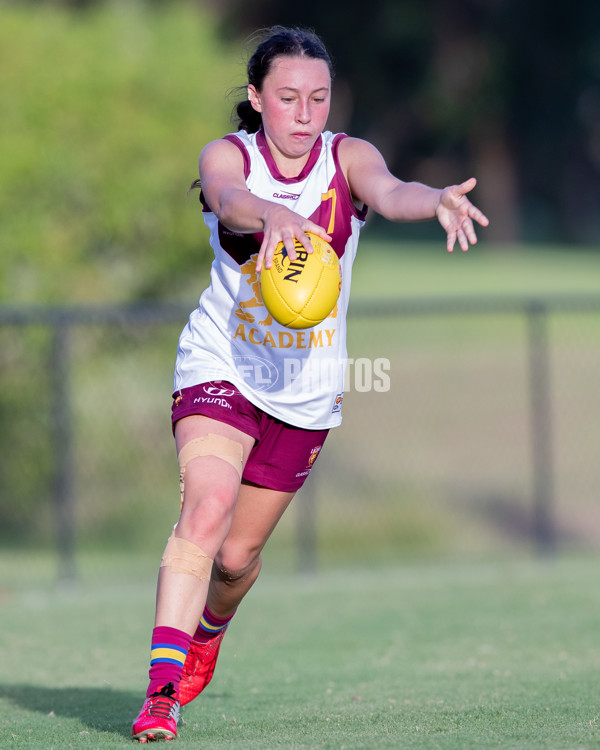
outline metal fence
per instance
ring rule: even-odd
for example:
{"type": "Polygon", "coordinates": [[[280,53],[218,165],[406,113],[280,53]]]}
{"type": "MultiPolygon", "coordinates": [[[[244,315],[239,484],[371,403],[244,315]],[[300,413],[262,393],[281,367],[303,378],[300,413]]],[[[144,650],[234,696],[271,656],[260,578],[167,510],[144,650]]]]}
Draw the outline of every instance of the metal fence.
{"type": "MultiPolygon", "coordinates": [[[[332,432],[310,478],[269,544],[275,559],[289,558],[290,568],[313,569],[319,564],[375,564],[412,555],[495,555],[530,549],[549,554],[558,548],[599,549],[600,513],[597,503],[600,472],[596,446],[600,435],[600,345],[600,296],[559,296],[546,298],[449,298],[355,302],[349,314],[349,362],[343,426],[332,432]]],[[[158,555],[177,512],[177,470],[169,419],[172,370],[176,342],[190,309],[161,303],[122,307],[0,308],[0,539],[5,550],[57,550],[59,579],[76,579],[82,550],[147,550],[158,555]]]]}

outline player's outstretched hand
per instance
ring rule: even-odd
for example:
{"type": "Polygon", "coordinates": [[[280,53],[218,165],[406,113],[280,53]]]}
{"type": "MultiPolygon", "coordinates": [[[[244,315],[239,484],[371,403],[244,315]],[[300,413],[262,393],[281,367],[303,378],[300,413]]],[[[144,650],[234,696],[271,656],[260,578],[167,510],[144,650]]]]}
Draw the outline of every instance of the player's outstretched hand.
{"type": "Polygon", "coordinates": [[[488,218],[477,208],[470,201],[465,195],[475,187],[477,181],[474,177],[460,184],[446,187],[442,192],[436,212],[437,218],[447,234],[447,252],[452,252],[457,241],[463,251],[467,251],[470,245],[476,244],[477,239],[473,224],[474,220],[482,226],[487,226],[489,222],[488,218]]]}

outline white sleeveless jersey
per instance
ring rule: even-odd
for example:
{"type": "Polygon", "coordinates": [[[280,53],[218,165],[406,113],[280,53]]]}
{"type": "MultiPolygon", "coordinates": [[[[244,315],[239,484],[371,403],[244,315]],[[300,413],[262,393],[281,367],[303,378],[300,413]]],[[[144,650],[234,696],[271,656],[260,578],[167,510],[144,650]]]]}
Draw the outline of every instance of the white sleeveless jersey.
{"type": "Polygon", "coordinates": [[[249,401],[272,416],[292,425],[307,429],[328,429],[340,424],[346,359],[346,318],[351,282],[351,271],[367,209],[358,210],[352,200],[349,188],[338,161],[337,148],[344,134],[323,133],[317,141],[303,170],[297,178],[285,178],[278,172],[262,130],[253,135],[242,131],[224,137],[239,148],[244,158],[246,183],[250,192],[261,198],[284,205],[326,229],[341,266],[342,282],[339,300],[331,315],[314,328],[294,331],[275,322],[262,304],[255,264],[263,234],[236,234],[226,229],[206,204],[202,196],[204,220],[210,231],[210,240],[215,256],[211,269],[211,283],[202,296],[179,340],[174,380],[175,391],[207,381],[226,380],[234,384],[249,401]]]}

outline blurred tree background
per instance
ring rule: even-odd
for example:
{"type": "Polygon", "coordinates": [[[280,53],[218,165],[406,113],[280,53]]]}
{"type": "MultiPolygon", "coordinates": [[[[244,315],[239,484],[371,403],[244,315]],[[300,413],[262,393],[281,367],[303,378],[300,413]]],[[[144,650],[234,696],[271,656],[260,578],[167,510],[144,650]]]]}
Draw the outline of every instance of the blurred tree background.
{"type": "Polygon", "coordinates": [[[84,7],[55,2],[0,3],[0,98],[3,118],[0,134],[0,293],[4,301],[19,303],[106,302],[175,296],[200,267],[205,274],[208,246],[202,235],[197,195],[186,197],[186,191],[197,174],[197,160],[202,144],[224,132],[231,107],[224,94],[237,82],[237,69],[226,46],[219,42],[213,13],[183,2],[160,5],[125,1],[92,3],[84,7]]]}
{"type": "Polygon", "coordinates": [[[230,0],[223,22],[230,37],[270,23],[310,25],[319,31],[332,51],[340,73],[337,87],[341,102],[338,125],[376,143],[384,153],[393,171],[404,179],[417,179],[437,186],[457,181],[472,173],[479,177],[478,200],[494,220],[486,237],[500,240],[595,241],[600,225],[600,5],[592,0],[577,0],[567,6],[536,0],[385,0],[365,4],[356,0],[306,0],[301,4],[280,3],[276,0],[230,0]]]}
{"type": "MultiPolygon", "coordinates": [[[[566,7],[537,0],[379,0],[367,6],[354,0],[284,4],[276,0],[33,0],[0,0],[0,98],[3,113],[0,140],[0,294],[10,302],[103,301],[178,296],[205,265],[209,253],[194,195],[186,199],[186,189],[196,174],[197,154],[206,141],[225,132],[233,102],[226,93],[244,84],[245,42],[254,29],[276,23],[314,27],[330,48],[338,71],[330,126],[374,141],[398,176],[441,186],[475,175],[480,179],[475,199],[493,220],[485,239],[503,244],[518,241],[594,244],[600,225],[600,4],[579,0],[566,7]]],[[[402,237],[427,237],[428,228],[402,228],[402,237]]],[[[373,220],[372,232],[393,231],[373,220]]]]}

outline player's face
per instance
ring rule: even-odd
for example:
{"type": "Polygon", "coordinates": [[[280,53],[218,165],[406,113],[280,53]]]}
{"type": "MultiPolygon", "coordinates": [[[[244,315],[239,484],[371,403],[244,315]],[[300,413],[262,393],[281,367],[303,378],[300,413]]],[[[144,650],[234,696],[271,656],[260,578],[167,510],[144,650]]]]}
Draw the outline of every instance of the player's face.
{"type": "Polygon", "coordinates": [[[287,159],[297,159],[308,155],[315,142],[325,127],[330,107],[331,79],[328,66],[323,60],[306,57],[279,56],[274,59],[268,74],[265,78],[260,92],[250,85],[248,89],[248,95],[253,107],[261,113],[266,137],[277,161],[278,154],[287,159]]]}

